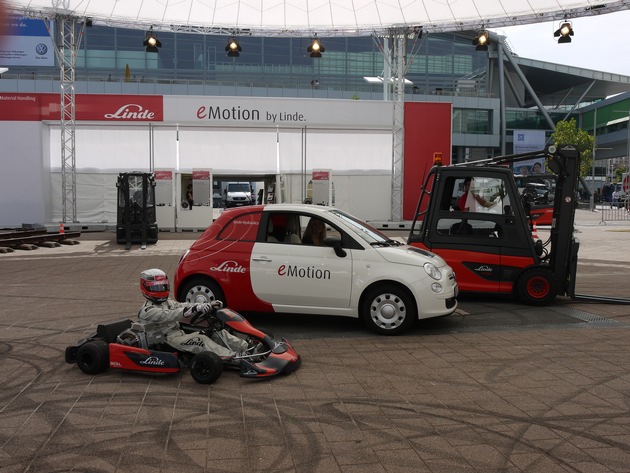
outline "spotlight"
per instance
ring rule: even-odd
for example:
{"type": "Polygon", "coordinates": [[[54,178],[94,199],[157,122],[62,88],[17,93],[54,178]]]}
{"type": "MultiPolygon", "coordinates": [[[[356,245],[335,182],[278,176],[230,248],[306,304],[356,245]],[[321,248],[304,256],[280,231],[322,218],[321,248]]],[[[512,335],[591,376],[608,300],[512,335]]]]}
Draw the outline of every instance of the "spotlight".
{"type": "Polygon", "coordinates": [[[228,41],[228,43],[225,48],[228,57],[239,57],[242,50],[242,48],[239,43],[237,38],[233,36],[228,41]]]}
{"type": "Polygon", "coordinates": [[[310,53],[310,57],[314,58],[318,58],[323,57],[321,53],[325,52],[325,49],[318,39],[316,33],[306,51],[310,53]]]}
{"type": "Polygon", "coordinates": [[[158,53],[158,47],[159,49],[162,45],[153,32],[153,27],[151,27],[149,31],[146,33],[145,38],[143,44],[146,48],[146,52],[158,53]]]}
{"type": "Polygon", "coordinates": [[[482,30],[474,40],[473,38],[472,44],[476,46],[476,51],[486,51],[488,50],[488,46],[489,36],[488,32],[484,30],[482,30]]]}
{"type": "Polygon", "coordinates": [[[572,41],[571,38],[574,34],[574,32],[571,23],[565,20],[560,26],[560,28],[554,32],[554,37],[558,37],[558,44],[569,43],[572,41]]]}

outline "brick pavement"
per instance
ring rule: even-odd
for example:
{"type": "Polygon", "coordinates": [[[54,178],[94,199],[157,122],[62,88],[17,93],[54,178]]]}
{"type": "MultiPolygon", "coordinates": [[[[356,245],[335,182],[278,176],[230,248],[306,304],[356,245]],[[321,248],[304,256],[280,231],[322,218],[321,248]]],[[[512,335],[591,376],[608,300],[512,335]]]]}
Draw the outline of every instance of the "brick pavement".
{"type": "MultiPolygon", "coordinates": [[[[288,324],[293,344],[304,360],[301,369],[291,375],[264,381],[247,380],[227,371],[215,385],[199,386],[186,371],[174,376],[151,376],[111,370],[98,376],[88,376],[62,360],[65,347],[93,330],[97,323],[133,315],[142,302],[136,283],[141,269],[159,266],[172,275],[180,255],[199,234],[161,234],[159,244],[129,251],[114,243],[112,234],[84,234],[77,246],[0,255],[0,292],[3,301],[0,317],[0,472],[302,472],[630,472],[630,332],[630,307],[585,305],[561,301],[548,325],[533,308],[502,301],[463,300],[457,314],[434,323],[424,323],[405,337],[374,337],[353,320],[326,318],[324,324],[311,318],[299,319],[297,331],[288,324]]],[[[617,265],[626,276],[630,262],[625,258],[603,259],[609,253],[585,248],[589,272],[603,267],[604,275],[617,265]]],[[[579,227],[581,239],[601,241],[608,231],[588,222],[579,227]]],[[[270,316],[256,316],[256,323],[275,325],[270,316]]]]}

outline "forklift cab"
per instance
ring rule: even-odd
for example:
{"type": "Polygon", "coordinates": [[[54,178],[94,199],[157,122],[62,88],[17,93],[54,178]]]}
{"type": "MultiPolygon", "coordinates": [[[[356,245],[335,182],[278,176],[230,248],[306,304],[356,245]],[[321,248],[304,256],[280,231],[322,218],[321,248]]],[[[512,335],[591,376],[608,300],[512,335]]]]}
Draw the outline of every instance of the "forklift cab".
{"type": "Polygon", "coordinates": [[[158,239],[158,228],[156,220],[155,193],[155,181],[152,173],[120,173],[117,182],[117,214],[116,237],[119,244],[125,243],[128,250],[132,243],[141,243],[144,247],[148,243],[156,243],[158,239]]]}
{"type": "Polygon", "coordinates": [[[515,273],[524,267],[535,263],[539,260],[526,219],[522,217],[524,211],[511,170],[499,167],[435,167],[431,169],[425,182],[409,237],[409,244],[430,250],[445,258],[455,271],[461,290],[479,292],[512,293],[515,273]]]}

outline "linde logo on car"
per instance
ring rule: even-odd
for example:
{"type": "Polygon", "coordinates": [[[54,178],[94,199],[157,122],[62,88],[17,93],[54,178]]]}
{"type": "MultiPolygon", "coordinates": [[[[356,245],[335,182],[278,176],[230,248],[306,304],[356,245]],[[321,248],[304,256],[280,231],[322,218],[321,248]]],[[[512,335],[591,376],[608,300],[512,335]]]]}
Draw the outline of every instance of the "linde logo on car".
{"type": "Polygon", "coordinates": [[[313,266],[307,267],[299,267],[292,265],[281,265],[278,269],[278,275],[283,276],[299,278],[314,279],[331,279],[331,274],[330,270],[326,270],[318,269],[313,266]]]}
{"type": "Polygon", "coordinates": [[[159,358],[155,356],[150,356],[145,359],[139,362],[140,365],[155,366],[164,366],[165,362],[159,358]]]}
{"type": "Polygon", "coordinates": [[[105,114],[104,117],[111,119],[127,120],[138,119],[142,120],[151,119],[155,118],[155,113],[147,109],[144,109],[141,105],[137,104],[125,104],[118,109],[115,113],[105,114]]]}
{"type": "Polygon", "coordinates": [[[246,268],[240,265],[236,261],[231,260],[222,262],[219,266],[210,267],[211,271],[223,272],[234,273],[239,273],[241,274],[246,273],[246,268]]]}
{"type": "Polygon", "coordinates": [[[492,268],[486,265],[483,265],[478,267],[473,271],[478,272],[485,272],[490,273],[494,270],[492,268]]]}

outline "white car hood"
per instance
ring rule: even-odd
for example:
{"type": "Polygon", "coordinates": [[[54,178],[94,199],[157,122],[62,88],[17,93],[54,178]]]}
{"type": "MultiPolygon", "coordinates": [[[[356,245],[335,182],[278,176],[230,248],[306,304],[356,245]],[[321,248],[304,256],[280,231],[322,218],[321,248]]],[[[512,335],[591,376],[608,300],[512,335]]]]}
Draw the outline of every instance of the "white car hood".
{"type": "Polygon", "coordinates": [[[374,247],[379,254],[386,260],[391,263],[415,265],[420,266],[429,261],[439,268],[447,265],[444,259],[438,255],[429,251],[408,245],[402,245],[404,246],[390,247],[374,247]]]}

